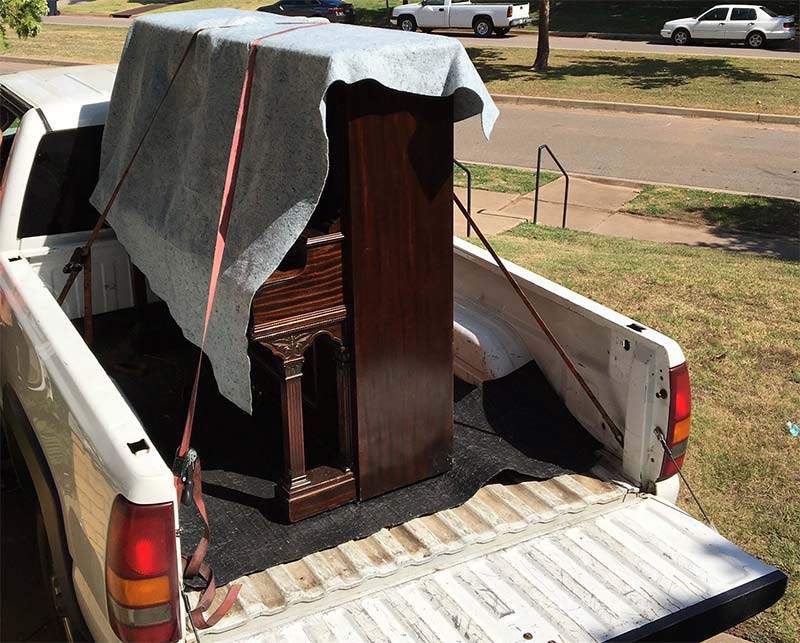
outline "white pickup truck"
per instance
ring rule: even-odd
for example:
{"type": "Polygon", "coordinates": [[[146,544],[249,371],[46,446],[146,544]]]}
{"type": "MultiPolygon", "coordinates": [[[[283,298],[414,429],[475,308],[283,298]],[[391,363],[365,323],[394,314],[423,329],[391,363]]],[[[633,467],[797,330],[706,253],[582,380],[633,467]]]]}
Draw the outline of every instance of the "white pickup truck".
{"type": "Polygon", "coordinates": [[[524,26],[530,23],[529,12],[529,3],[512,4],[457,2],[450,0],[423,0],[418,3],[404,4],[393,9],[391,19],[392,24],[405,31],[414,31],[418,28],[428,33],[436,29],[472,29],[478,37],[488,37],[493,33],[499,36],[507,34],[512,27],[524,26]]]}
{"type": "MultiPolygon", "coordinates": [[[[744,552],[675,506],[679,479],[656,434],[662,431],[681,466],[689,428],[690,392],[685,357],[676,343],[658,332],[513,264],[506,264],[543,317],[557,328],[560,341],[624,434],[620,446],[485,251],[455,238],[455,375],[469,383],[498,379],[533,359],[570,412],[603,447],[591,471],[545,479],[506,478],[489,483],[463,505],[426,516],[279,565],[242,574],[239,597],[223,619],[200,635],[206,643],[242,641],[557,641],[702,640],[767,608],[784,594],[787,576],[744,552]]],[[[164,407],[157,387],[146,399],[126,397],[119,379],[139,373],[144,359],[157,360],[157,338],[109,370],[99,352],[101,333],[122,343],[149,323],[135,311],[131,261],[111,228],[105,228],[93,250],[95,341],[91,350],[81,337],[82,277],[62,308],[55,298],[65,280],[62,268],[98,218],[87,200],[96,182],[101,137],[115,75],[114,66],[88,66],[27,72],[0,77],[3,138],[0,193],[0,376],[3,424],[19,478],[37,506],[52,595],[70,638],[156,642],[197,640],[185,608],[197,601],[197,593],[181,588],[179,557],[186,534],[169,465],[177,437],[160,432],[158,418],[186,410],[164,407]]],[[[245,540],[251,551],[281,543],[253,540],[245,523],[220,537],[230,543],[245,540]]],[[[168,375],[158,386],[177,386],[179,378],[168,375]]]]}

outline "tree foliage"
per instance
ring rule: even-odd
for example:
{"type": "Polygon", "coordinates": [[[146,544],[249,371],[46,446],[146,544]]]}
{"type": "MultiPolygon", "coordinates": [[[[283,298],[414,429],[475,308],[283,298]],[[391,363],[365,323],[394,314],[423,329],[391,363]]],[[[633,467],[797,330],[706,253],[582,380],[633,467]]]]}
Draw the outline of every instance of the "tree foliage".
{"type": "Polygon", "coordinates": [[[537,53],[533,68],[535,71],[544,72],[548,71],[550,49],[549,42],[550,8],[550,0],[539,0],[538,15],[538,30],[537,53]]]}
{"type": "Polygon", "coordinates": [[[47,0],[0,0],[0,50],[4,49],[7,43],[6,37],[8,27],[15,32],[19,38],[35,37],[41,29],[41,19],[47,12],[47,0]]]}

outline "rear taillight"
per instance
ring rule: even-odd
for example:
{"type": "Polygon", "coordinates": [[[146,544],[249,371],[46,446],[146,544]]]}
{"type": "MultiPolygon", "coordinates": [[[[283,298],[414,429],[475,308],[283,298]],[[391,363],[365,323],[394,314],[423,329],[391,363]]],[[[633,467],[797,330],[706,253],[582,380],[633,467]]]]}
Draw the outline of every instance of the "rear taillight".
{"type": "Polygon", "coordinates": [[[669,373],[670,391],[669,419],[666,440],[672,452],[675,463],[665,454],[663,459],[661,473],[659,480],[663,480],[672,476],[683,466],[690,429],[691,415],[691,389],[687,364],[685,363],[670,369],[669,373]]]}
{"type": "Polygon", "coordinates": [[[333,14],[338,15],[344,14],[345,10],[341,7],[335,7],[329,9],[329,12],[333,14]]]}
{"type": "Polygon", "coordinates": [[[119,495],[112,507],[107,543],[106,566],[107,601],[110,622],[113,630],[122,641],[134,643],[161,643],[178,641],[181,637],[176,536],[172,503],[149,505],[132,504],[119,495]]]}
{"type": "Polygon", "coordinates": [[[793,22],[784,22],[783,24],[783,28],[785,29],[789,29],[795,26],[793,22]]]}
{"type": "Polygon", "coordinates": [[[509,5],[507,9],[507,18],[511,18],[513,13],[513,10],[512,6],[509,5]]]}

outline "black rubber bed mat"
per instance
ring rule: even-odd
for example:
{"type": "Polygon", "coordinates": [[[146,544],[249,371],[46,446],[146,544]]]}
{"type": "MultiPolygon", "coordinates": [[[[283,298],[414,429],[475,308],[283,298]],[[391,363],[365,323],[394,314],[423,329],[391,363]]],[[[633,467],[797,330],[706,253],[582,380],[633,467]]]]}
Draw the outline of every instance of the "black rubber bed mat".
{"type": "MultiPolygon", "coordinates": [[[[479,488],[505,471],[536,479],[547,479],[567,473],[586,471],[595,463],[600,444],[577,423],[533,361],[504,377],[475,388],[456,379],[455,398],[454,464],[450,472],[360,503],[350,504],[290,525],[282,521],[275,497],[276,480],[280,465],[280,418],[276,408],[258,408],[251,418],[219,395],[206,361],[192,441],[202,460],[203,490],[211,524],[212,538],[207,560],[213,566],[218,585],[390,527],[420,516],[456,506],[468,500],[479,488]]],[[[197,351],[162,312],[154,323],[152,306],[147,316],[137,316],[130,310],[96,316],[94,351],[136,411],[159,452],[169,465],[180,439],[197,351]]],[[[180,507],[183,552],[191,552],[203,528],[195,508],[180,507]]]]}

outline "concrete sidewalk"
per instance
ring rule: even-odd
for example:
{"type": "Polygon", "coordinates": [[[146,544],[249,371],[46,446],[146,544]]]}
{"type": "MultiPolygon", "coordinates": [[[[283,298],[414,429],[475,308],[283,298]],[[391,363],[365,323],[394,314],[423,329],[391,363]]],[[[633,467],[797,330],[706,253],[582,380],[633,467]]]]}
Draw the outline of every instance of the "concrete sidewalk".
{"type": "MultiPolygon", "coordinates": [[[[720,230],[711,226],[688,224],[675,221],[631,215],[620,210],[640,192],[636,188],[602,184],[585,179],[573,178],[570,183],[567,222],[568,228],[612,237],[685,244],[694,246],[755,253],[787,260],[800,261],[800,241],[779,237],[769,237],[728,230],[720,230]]],[[[522,222],[532,220],[534,209],[534,193],[514,194],[472,190],[472,217],[486,235],[496,234],[512,228],[522,222]]],[[[538,224],[561,227],[563,212],[564,178],[540,187],[538,224]]],[[[455,235],[466,236],[465,218],[454,207],[454,223],[455,235]]],[[[459,198],[466,204],[466,188],[455,188],[459,198]]]]}

